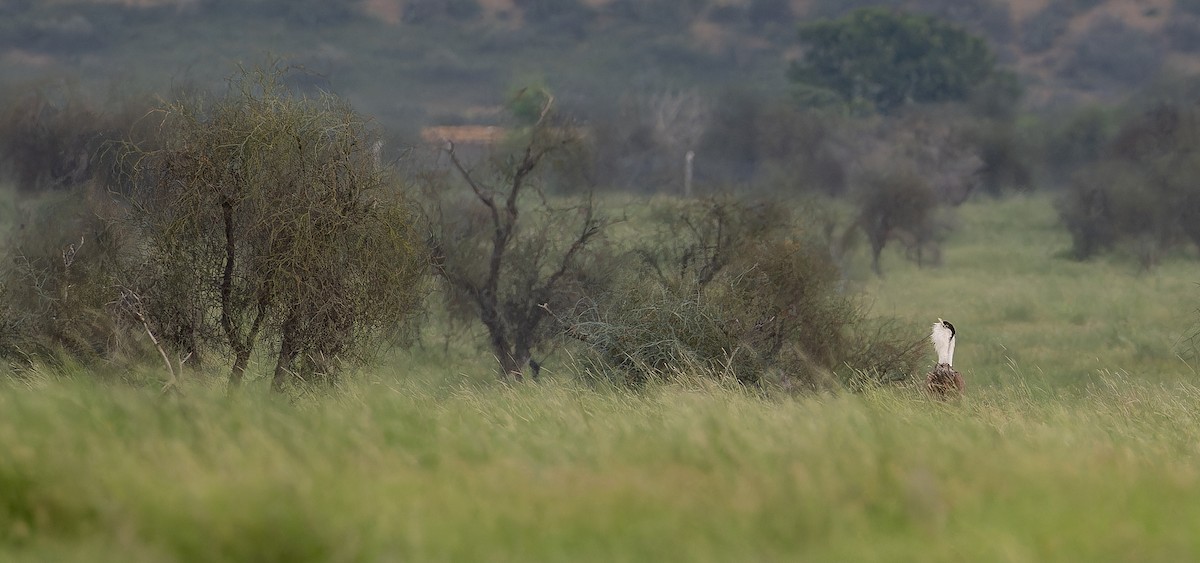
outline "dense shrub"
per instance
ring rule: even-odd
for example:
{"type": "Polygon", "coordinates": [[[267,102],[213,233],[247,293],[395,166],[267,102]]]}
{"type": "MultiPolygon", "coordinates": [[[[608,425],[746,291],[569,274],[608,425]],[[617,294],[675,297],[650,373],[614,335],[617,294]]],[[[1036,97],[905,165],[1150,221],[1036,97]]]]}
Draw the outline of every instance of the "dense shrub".
{"type": "Polygon", "coordinates": [[[331,380],[345,363],[362,359],[372,346],[412,318],[425,294],[421,281],[427,260],[415,213],[390,171],[377,165],[373,148],[377,138],[364,119],[331,95],[312,100],[294,96],[281,86],[281,72],[271,69],[249,71],[233,80],[230,94],[214,100],[184,99],[165,106],[154,115],[162,137],[157,147],[129,146],[127,160],[136,163],[131,181],[131,221],[143,248],[126,284],[145,303],[151,327],[164,336],[180,335],[172,344],[182,354],[212,350],[230,357],[232,383],[239,384],[251,354],[261,342],[272,346],[276,364],[272,387],[279,389],[294,379],[331,380]]]}
{"type": "Polygon", "coordinates": [[[904,378],[913,368],[912,350],[885,337],[857,339],[864,321],[863,311],[852,297],[839,293],[839,272],[825,248],[777,203],[751,204],[729,200],[709,200],[688,204],[666,204],[656,211],[661,231],[654,241],[636,248],[637,263],[623,283],[611,293],[575,313],[568,332],[585,343],[593,354],[591,373],[633,384],[690,371],[730,378],[743,383],[773,382],[804,389],[823,389],[866,373],[882,379],[904,378]],[[865,353],[870,348],[881,355],[865,353]]]}
{"type": "Polygon", "coordinates": [[[1059,202],[1060,217],[1073,238],[1073,254],[1078,258],[1087,258],[1118,245],[1127,245],[1146,269],[1155,266],[1167,251],[1183,243],[1200,244],[1200,192],[1194,180],[1200,169],[1200,113],[1194,105],[1163,104],[1129,119],[1106,148],[1107,158],[1102,162],[1078,173],[1059,202]]]}

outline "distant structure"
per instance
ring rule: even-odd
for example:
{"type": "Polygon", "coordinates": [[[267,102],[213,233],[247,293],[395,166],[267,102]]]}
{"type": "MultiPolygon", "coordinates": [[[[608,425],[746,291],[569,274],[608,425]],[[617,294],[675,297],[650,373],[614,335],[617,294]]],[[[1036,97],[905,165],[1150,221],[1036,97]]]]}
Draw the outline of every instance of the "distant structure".
{"type": "Polygon", "coordinates": [[[952,367],[952,363],[956,340],[956,333],[954,325],[948,321],[939,318],[937,323],[933,324],[930,338],[938,357],[936,366],[927,376],[927,390],[931,396],[942,400],[961,395],[965,390],[965,383],[960,373],[952,367]]]}
{"type": "Polygon", "coordinates": [[[688,150],[685,155],[684,195],[685,197],[690,198],[692,195],[693,174],[695,154],[693,150],[688,150]]]}
{"type": "Polygon", "coordinates": [[[420,133],[422,140],[427,143],[440,146],[449,141],[459,145],[491,145],[504,139],[508,132],[505,128],[496,126],[485,126],[467,125],[465,126],[432,126],[423,128],[420,133]]]}

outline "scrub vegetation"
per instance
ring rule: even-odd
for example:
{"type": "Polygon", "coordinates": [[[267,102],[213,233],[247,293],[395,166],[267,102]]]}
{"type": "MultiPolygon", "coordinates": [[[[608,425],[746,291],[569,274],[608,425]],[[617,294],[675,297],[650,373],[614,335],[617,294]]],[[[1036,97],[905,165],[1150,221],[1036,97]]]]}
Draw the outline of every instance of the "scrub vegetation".
{"type": "Polygon", "coordinates": [[[3,76],[0,123],[0,559],[21,561],[758,560],[1134,561],[1195,559],[1200,486],[1198,225],[1196,79],[1178,73],[1196,18],[1188,2],[1147,2],[1136,15],[1114,2],[1078,1],[1048,7],[984,0],[964,2],[451,1],[94,3],[0,2],[0,71],[49,57],[92,70],[138,57],[140,68],[180,68],[182,45],[209,62],[219,53],[313,42],[286,58],[239,66],[222,86],[191,75],[160,85],[3,76]],[[923,382],[935,359],[927,335],[938,317],[953,321],[965,394],[947,402],[927,396],[923,382]],[[1120,53],[1097,37],[1132,38],[1120,53]],[[179,45],[155,43],[165,28],[179,45]]]}

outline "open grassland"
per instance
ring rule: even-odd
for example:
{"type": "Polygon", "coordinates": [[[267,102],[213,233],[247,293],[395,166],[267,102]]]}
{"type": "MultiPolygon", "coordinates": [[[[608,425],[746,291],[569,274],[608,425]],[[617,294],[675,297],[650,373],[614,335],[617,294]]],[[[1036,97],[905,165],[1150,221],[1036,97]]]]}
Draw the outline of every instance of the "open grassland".
{"type": "Polygon", "coordinates": [[[1142,274],[1126,259],[1077,264],[1057,257],[1069,242],[1055,227],[1047,197],[970,204],[962,209],[941,269],[918,269],[890,253],[885,260],[886,280],[864,282],[877,312],[913,324],[918,339],[937,315],[954,320],[963,338],[956,355],[971,389],[961,403],[933,404],[909,388],[885,388],[862,394],[791,396],[753,391],[687,377],[638,391],[586,386],[574,380],[567,360],[543,383],[509,386],[490,381],[487,361],[454,343],[447,358],[436,340],[359,375],[336,392],[283,399],[266,395],[262,379],[234,398],[212,381],[191,374],[182,395],[158,395],[154,369],[120,375],[135,384],[116,384],[78,369],[10,378],[0,389],[0,559],[19,561],[385,561],[448,560],[1176,561],[1200,558],[1200,393],[1182,341],[1193,325],[1199,265],[1175,256],[1157,271],[1142,274]]]}
{"type": "Polygon", "coordinates": [[[919,269],[896,253],[885,264],[886,279],[868,281],[866,288],[875,313],[929,324],[941,316],[954,322],[961,333],[954,362],[975,385],[1001,385],[1019,378],[1035,388],[1075,387],[1102,373],[1118,373],[1153,382],[1195,381],[1197,366],[1191,357],[1200,301],[1200,266],[1193,251],[1172,256],[1156,269],[1144,272],[1125,251],[1084,263],[1065,258],[1071,239],[1060,226],[1049,198],[1041,196],[965,204],[956,217],[957,228],[945,246],[943,267],[919,269]]]}

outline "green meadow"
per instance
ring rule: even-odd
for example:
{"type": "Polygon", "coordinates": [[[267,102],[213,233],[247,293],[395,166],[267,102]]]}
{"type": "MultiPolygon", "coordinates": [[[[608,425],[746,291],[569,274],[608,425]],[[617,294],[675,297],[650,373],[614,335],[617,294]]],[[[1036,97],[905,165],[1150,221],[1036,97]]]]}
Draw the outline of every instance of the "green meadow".
{"type": "Polygon", "coordinates": [[[162,367],[35,369],[0,382],[0,559],[11,561],[1075,561],[1180,561],[1200,558],[1200,392],[1190,336],[1195,329],[1200,263],[1192,253],[1175,254],[1149,273],[1121,253],[1087,263],[1065,259],[1070,240],[1057,224],[1051,199],[1045,195],[970,202],[959,209],[939,267],[919,268],[893,248],[884,255],[885,279],[870,278],[865,255],[850,267],[874,314],[897,319],[920,340],[939,316],[959,327],[955,363],[967,379],[968,395],[950,404],[930,401],[912,387],[883,387],[866,392],[791,395],[687,376],[634,391],[583,383],[565,350],[551,358],[541,382],[512,385],[495,381],[488,356],[467,336],[440,337],[436,326],[415,346],[353,375],[336,390],[279,397],[268,392],[268,364],[242,393],[228,396],[218,374],[188,373],[179,393],[162,394],[162,367]]]}

